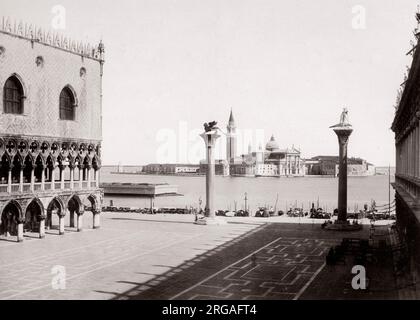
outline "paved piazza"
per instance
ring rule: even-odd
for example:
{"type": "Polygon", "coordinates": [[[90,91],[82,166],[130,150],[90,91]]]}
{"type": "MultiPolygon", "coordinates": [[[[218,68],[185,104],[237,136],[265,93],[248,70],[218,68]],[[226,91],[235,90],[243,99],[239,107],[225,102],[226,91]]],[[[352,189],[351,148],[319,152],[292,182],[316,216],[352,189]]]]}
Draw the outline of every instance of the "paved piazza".
{"type": "MultiPolygon", "coordinates": [[[[249,218],[230,219],[230,223],[223,226],[197,226],[192,223],[194,216],[173,216],[103,213],[101,230],[89,230],[79,233],[68,230],[65,235],[47,234],[46,239],[27,238],[21,244],[4,240],[0,241],[0,299],[299,299],[326,268],[324,262],[328,249],[340,241],[339,235],[321,230],[320,225],[270,223],[260,220],[249,218]],[[52,283],[58,266],[65,267],[66,289],[53,289],[52,283]]],[[[84,219],[90,218],[87,214],[84,219]]]]}

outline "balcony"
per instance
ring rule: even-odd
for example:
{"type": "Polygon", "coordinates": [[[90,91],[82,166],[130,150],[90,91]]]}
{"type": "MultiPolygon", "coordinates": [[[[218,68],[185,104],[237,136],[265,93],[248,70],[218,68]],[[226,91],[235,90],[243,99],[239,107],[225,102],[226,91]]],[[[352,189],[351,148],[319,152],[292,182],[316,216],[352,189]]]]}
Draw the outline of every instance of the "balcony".
{"type": "Polygon", "coordinates": [[[414,199],[418,200],[420,196],[420,179],[408,175],[400,174],[396,174],[396,178],[395,183],[397,186],[401,188],[414,199]]]}
{"type": "Polygon", "coordinates": [[[55,181],[53,189],[53,182],[45,182],[43,189],[42,184],[38,182],[33,184],[33,192],[32,189],[31,183],[25,183],[21,185],[17,183],[14,183],[10,185],[6,184],[0,184],[0,195],[11,194],[22,194],[36,192],[47,192],[53,190],[58,191],[81,190],[85,190],[96,189],[96,181],[91,181],[90,183],[87,181],[82,181],[82,183],[79,181],[73,181],[73,188],[71,188],[71,181],[64,181],[64,185],[60,180],[59,182],[55,181]],[[9,187],[10,189],[11,192],[9,192],[9,187]]]}

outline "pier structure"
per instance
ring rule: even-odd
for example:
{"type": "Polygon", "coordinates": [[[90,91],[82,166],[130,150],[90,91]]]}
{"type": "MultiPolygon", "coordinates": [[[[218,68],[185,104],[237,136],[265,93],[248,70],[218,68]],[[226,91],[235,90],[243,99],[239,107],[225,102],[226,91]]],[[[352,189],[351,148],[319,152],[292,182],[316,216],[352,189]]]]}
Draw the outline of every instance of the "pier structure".
{"type": "Polygon", "coordinates": [[[216,217],[214,203],[214,192],[215,168],[214,149],[216,141],[220,136],[217,127],[215,127],[216,123],[212,123],[213,125],[206,127],[206,131],[200,135],[203,139],[205,143],[206,149],[207,170],[206,175],[206,195],[205,218],[199,219],[194,223],[202,225],[212,225],[225,224],[226,222],[220,218],[216,217]]]}

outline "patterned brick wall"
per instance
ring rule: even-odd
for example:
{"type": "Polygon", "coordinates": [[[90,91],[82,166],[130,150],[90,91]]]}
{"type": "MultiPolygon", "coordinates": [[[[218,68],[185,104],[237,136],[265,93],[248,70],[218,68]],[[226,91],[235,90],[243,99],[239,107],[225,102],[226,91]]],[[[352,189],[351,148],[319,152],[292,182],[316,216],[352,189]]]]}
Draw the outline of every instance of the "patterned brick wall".
{"type": "Polygon", "coordinates": [[[0,48],[4,48],[4,52],[0,54],[0,134],[16,134],[81,139],[102,140],[101,115],[101,67],[98,61],[43,44],[0,32],[0,48]],[[5,115],[3,105],[3,89],[6,81],[12,74],[17,74],[23,83],[26,98],[24,102],[24,115],[5,115]],[[75,91],[77,98],[76,116],[75,121],[67,121],[59,120],[59,98],[61,90],[69,84],[75,91]],[[36,60],[40,55],[43,59],[43,64],[37,65],[36,60]],[[85,74],[81,75],[81,68],[86,70],[85,74]]]}

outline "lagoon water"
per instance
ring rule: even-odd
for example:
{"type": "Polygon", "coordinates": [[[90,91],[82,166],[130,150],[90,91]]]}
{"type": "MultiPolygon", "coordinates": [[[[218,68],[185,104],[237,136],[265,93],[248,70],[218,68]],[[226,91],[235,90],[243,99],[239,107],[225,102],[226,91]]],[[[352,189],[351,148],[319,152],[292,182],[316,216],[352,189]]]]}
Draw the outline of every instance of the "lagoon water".
{"type": "MultiPolygon", "coordinates": [[[[248,207],[253,212],[260,206],[275,207],[277,198],[278,198],[276,210],[285,210],[296,205],[308,210],[312,202],[317,203],[318,199],[321,207],[329,211],[337,207],[338,185],[338,178],[315,177],[293,178],[258,178],[236,177],[216,177],[215,184],[215,208],[222,210],[234,210],[236,201],[236,209],[244,209],[244,194],[248,194],[248,207]]],[[[101,171],[101,182],[166,183],[178,185],[178,192],[184,196],[157,197],[155,201],[155,207],[174,207],[183,208],[187,206],[199,207],[199,201],[201,197],[203,208],[205,204],[205,176],[166,176],[123,174],[112,174],[116,167],[104,167],[101,171]]],[[[348,202],[349,210],[362,209],[364,204],[370,204],[373,199],[379,205],[388,204],[388,176],[373,176],[371,177],[348,177],[348,202]]],[[[115,206],[134,207],[150,207],[150,200],[146,198],[118,196],[105,196],[104,205],[108,205],[112,199],[115,206]]],[[[394,198],[394,191],[391,186],[391,202],[394,198]]],[[[394,177],[390,177],[393,183],[394,177]]]]}

